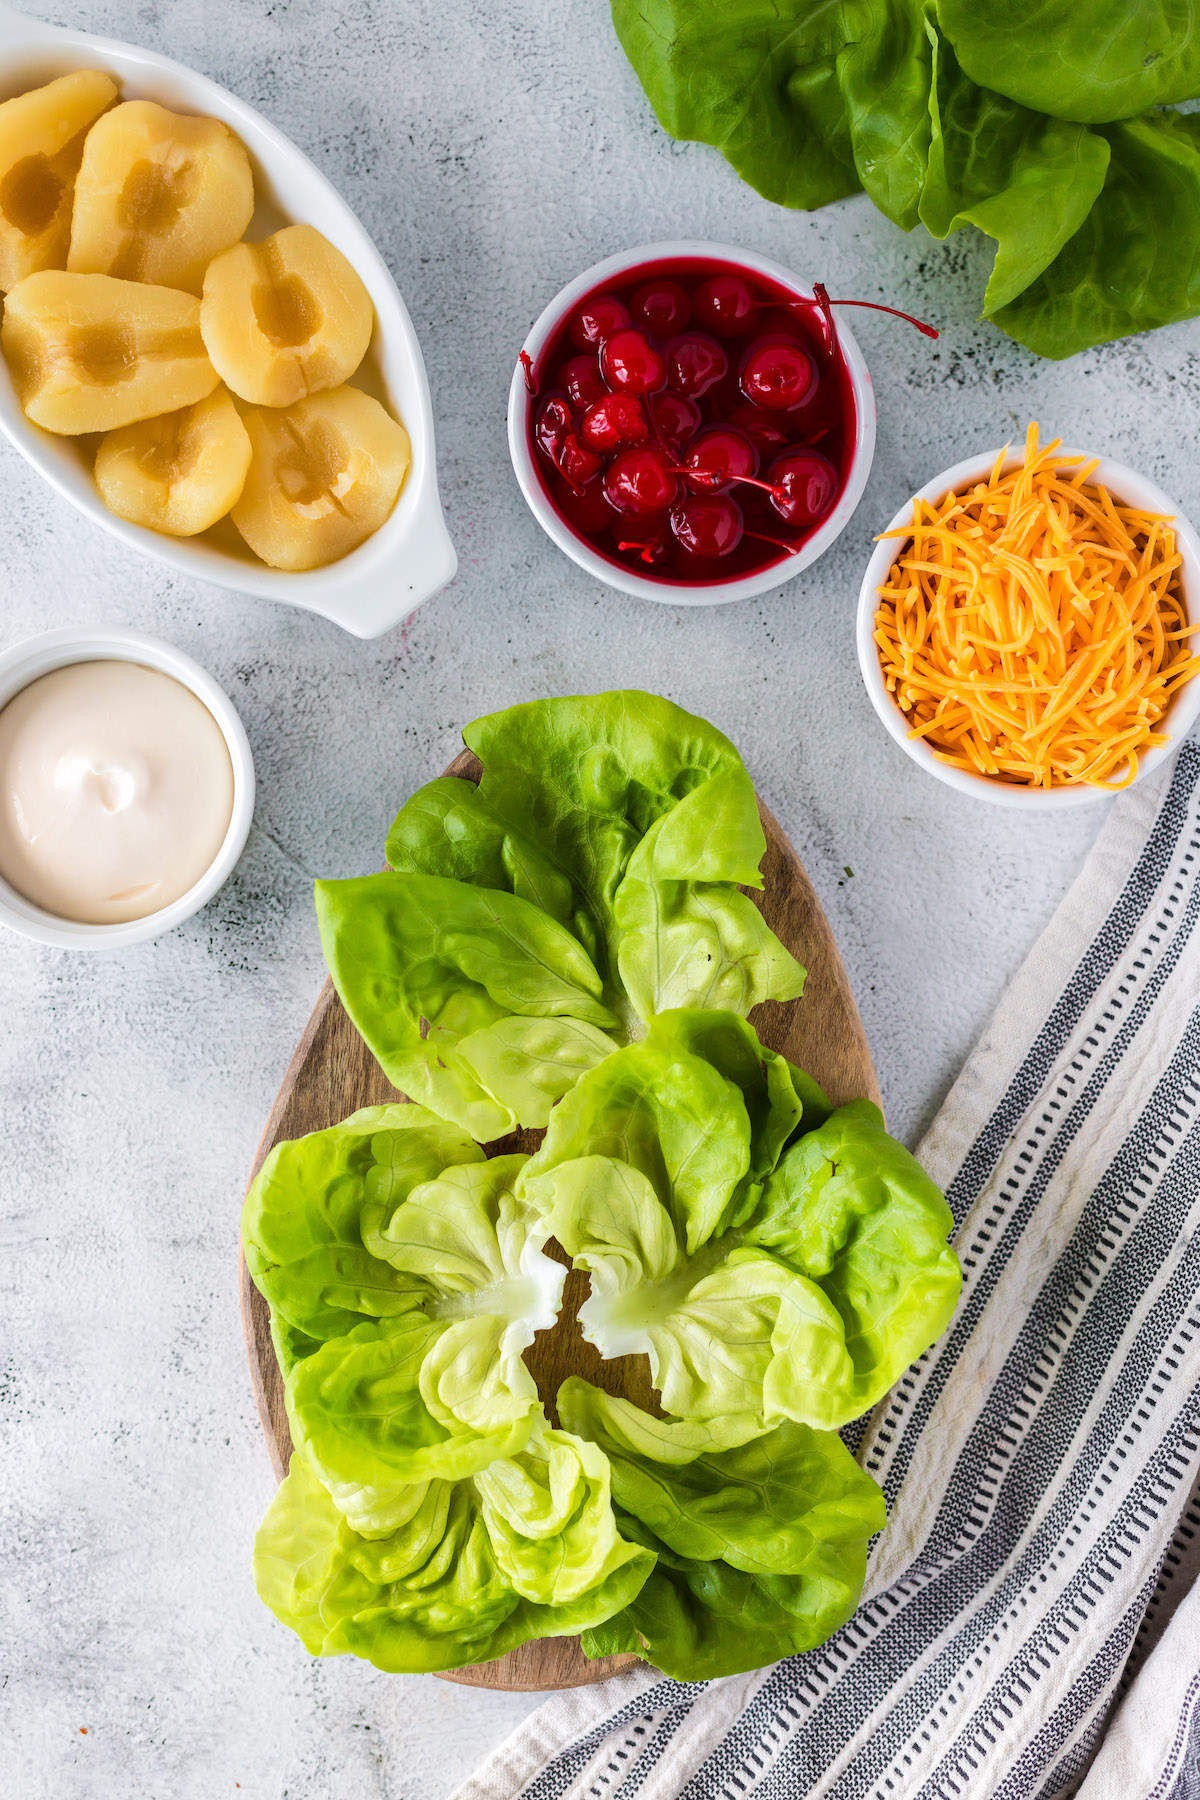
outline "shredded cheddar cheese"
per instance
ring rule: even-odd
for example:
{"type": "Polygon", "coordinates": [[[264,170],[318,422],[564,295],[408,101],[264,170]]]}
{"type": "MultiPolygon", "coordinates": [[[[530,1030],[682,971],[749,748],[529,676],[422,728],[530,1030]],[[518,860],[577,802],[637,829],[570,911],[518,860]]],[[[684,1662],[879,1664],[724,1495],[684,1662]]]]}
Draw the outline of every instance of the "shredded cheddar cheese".
{"type": "Polygon", "coordinates": [[[884,535],[906,541],[880,592],[874,632],[886,684],[911,722],[910,738],[923,738],[943,762],[1006,782],[1044,788],[1087,783],[1116,790],[1133,782],[1140,753],[1169,741],[1157,728],[1172,694],[1200,669],[1200,657],[1188,652],[1187,640],[1200,626],[1189,625],[1178,576],[1181,563],[1170,518],[1120,504],[1102,487],[1088,484],[1098,462],[1058,455],[1059,439],[1039,450],[1037,424],[1029,425],[1023,465],[1003,473],[1007,450],[999,456],[987,480],[934,504],[916,500],[912,524],[884,535]]]}

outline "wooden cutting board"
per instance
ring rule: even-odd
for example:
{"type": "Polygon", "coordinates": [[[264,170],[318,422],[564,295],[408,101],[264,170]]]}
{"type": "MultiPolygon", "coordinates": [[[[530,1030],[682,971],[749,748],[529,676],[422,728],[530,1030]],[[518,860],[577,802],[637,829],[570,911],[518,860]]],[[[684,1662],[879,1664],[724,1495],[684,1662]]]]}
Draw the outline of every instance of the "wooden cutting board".
{"type": "MultiPolygon", "coordinates": [[[[768,848],[763,862],[764,890],[751,896],[774,931],[808,971],[803,997],[796,1002],[764,1002],[749,1015],[761,1041],[812,1074],[836,1104],[857,1097],[881,1099],[867,1040],[832,933],[803,867],[773,816],[759,803],[768,848]]],[[[338,1123],[359,1108],[404,1099],[386,1079],[327,980],[292,1059],[256,1151],[251,1181],[275,1144],[338,1123]]],[[[655,1411],[648,1361],[643,1355],[604,1362],[578,1331],[575,1316],[588,1291],[587,1276],[573,1272],[567,1278],[563,1311],[553,1331],[540,1333],[525,1357],[550,1412],[560,1382],[572,1373],[655,1411]]],[[[447,1672],[445,1680],[511,1691],[560,1689],[594,1682],[638,1661],[633,1655],[587,1661],[576,1637],[531,1642],[490,1663],[447,1672]]],[[[277,1479],[284,1479],[292,1449],[280,1373],[270,1338],[268,1309],[239,1256],[240,1299],[247,1352],[259,1414],[277,1479]]],[[[494,1154],[535,1149],[543,1133],[519,1132],[489,1148],[494,1154]]],[[[444,773],[478,780],[482,768],[472,753],[462,752],[444,773]]]]}

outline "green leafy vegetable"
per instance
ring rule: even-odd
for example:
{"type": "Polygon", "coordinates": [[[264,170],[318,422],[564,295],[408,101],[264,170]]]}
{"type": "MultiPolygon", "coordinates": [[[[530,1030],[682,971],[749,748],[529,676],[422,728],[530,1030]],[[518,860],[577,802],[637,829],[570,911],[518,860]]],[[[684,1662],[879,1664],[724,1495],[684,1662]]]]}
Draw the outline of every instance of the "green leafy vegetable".
{"type": "MultiPolygon", "coordinates": [[[[524,1170],[520,1189],[576,1263],[589,1271],[592,1291],[578,1313],[582,1332],[607,1358],[645,1352],[667,1413],[693,1423],[730,1420],[741,1436],[788,1418],[822,1429],[837,1428],[870,1407],[946,1325],[959,1290],[960,1269],[945,1240],[952,1220],[941,1196],[908,1152],[888,1137],[877,1109],[863,1100],[838,1109],[784,1150],[800,1116],[794,1094],[768,1102],[770,1061],[760,1069],[756,1134],[742,1092],[719,1068],[721,1015],[664,1014],[644,1043],[618,1052],[582,1079],[556,1110],[543,1145],[524,1170]],[[689,1041],[709,1047],[713,1062],[685,1047],[689,1041]]],[[[735,1042],[750,1029],[730,1014],[724,1022],[726,1042],[735,1042]]]]}
{"type": "MultiPolygon", "coordinates": [[[[833,1110],[816,1082],[760,1043],[744,1014],[762,998],[796,996],[804,977],[740,887],[757,885],[764,842],[752,785],[732,745],[709,725],[652,696],[627,693],[540,703],[479,721],[465,734],[486,768],[482,782],[434,781],[402,808],[387,841],[390,872],[317,887],[325,955],[342,998],[391,1078],[422,1103],[375,1107],[273,1151],[248,1193],[242,1219],[246,1266],[268,1301],[296,1454],[256,1540],[259,1593],[314,1654],[355,1653],[390,1671],[438,1670],[496,1657],[531,1638],[581,1632],[591,1654],[631,1648],[684,1680],[755,1667],[820,1641],[853,1609],[883,1499],[830,1430],[868,1406],[943,1326],[959,1284],[944,1202],[864,1101],[833,1110]],[[564,1430],[550,1426],[524,1353],[558,1318],[566,1270],[544,1253],[551,1234],[592,1283],[578,1320],[604,1357],[646,1352],[667,1413],[653,1417],[574,1378],[556,1396],[564,1430]],[[481,1146],[519,1123],[548,1126],[538,1154],[487,1156],[481,1146]]],[[[883,38],[854,65],[862,106],[904,84],[903,34],[883,38]]],[[[875,176],[895,196],[911,177],[911,145],[880,132],[875,176]]]]}
{"type": "Polygon", "coordinates": [[[804,975],[739,886],[760,887],[765,842],[752,783],[733,745],[710,725],[647,693],[620,692],[532,703],[475,722],[463,735],[485,766],[481,784],[441,777],[416,793],[394,820],[385,849],[393,873],[317,884],[317,911],[329,971],[350,1014],[394,1084],[484,1142],[522,1126],[541,1127],[573,1082],[660,1012],[683,1005],[730,1008],[744,1015],[762,999],[798,996],[804,975]]]}
{"type": "Polygon", "coordinates": [[[600,999],[601,979],[577,939],[547,914],[514,895],[437,877],[382,874],[346,881],[316,883],[316,905],[326,959],[341,1000],[394,1085],[485,1142],[510,1132],[519,1119],[518,1096],[528,1124],[540,1123],[580,1069],[591,1066],[613,1046],[602,1030],[616,1022],[600,999]],[[487,1086],[510,1063],[515,1076],[504,1099],[487,1086]]]}
{"type": "Polygon", "coordinates": [[[1200,118],[1167,113],[1104,128],[1100,134],[1111,152],[1104,188],[1082,225],[1045,272],[996,314],[996,323],[1040,355],[1057,356],[1107,340],[1196,316],[1200,309],[1200,118]]]}
{"type": "Polygon", "coordinates": [[[1066,120],[1102,123],[1128,118],[1149,108],[1194,98],[1200,89],[1200,23],[1192,0],[1088,0],[1086,5],[1070,4],[1070,0],[1038,0],[1037,4],[1014,7],[1009,0],[938,0],[938,19],[972,78],[1035,110],[1066,120]]]}
{"type": "Polygon", "coordinates": [[[276,1145],[249,1190],[242,1214],[242,1235],[247,1267],[286,1333],[289,1358],[308,1340],[319,1342],[353,1329],[363,1319],[408,1313],[420,1302],[412,1280],[390,1260],[381,1233],[396,1206],[418,1185],[454,1165],[483,1163],[485,1153],[463,1132],[416,1105],[391,1105],[360,1110],[338,1126],[276,1145]]]}
{"type": "Polygon", "coordinates": [[[607,1459],[591,1446],[544,1427],[527,1452],[494,1463],[472,1481],[429,1480],[407,1488],[390,1531],[368,1539],[353,1531],[302,1454],[296,1454],[255,1540],[255,1576],[260,1596],[314,1655],[356,1654],[391,1672],[433,1671],[494,1658],[532,1638],[573,1634],[610,1616],[631,1600],[653,1566],[653,1553],[620,1536],[610,1502],[607,1459]]]}
{"type": "Polygon", "coordinates": [[[1052,0],[1021,9],[987,0],[612,0],[615,27],[663,126],[673,135],[714,144],[764,197],[791,206],[818,207],[861,187],[887,216],[906,230],[922,221],[939,238],[971,223],[997,240],[997,254],[985,300],[984,315],[1043,355],[1060,359],[1097,342],[1200,313],[1200,231],[1189,117],[1146,110],[1200,96],[1200,37],[1190,0],[1158,0],[1133,8],[1108,0],[1087,8],[1052,0]]]}
{"type": "Polygon", "coordinates": [[[1044,116],[976,85],[963,72],[950,45],[933,33],[936,78],[928,95],[931,130],[927,173],[919,200],[920,219],[935,237],[942,238],[970,223],[997,240],[997,252],[985,294],[984,314],[993,317],[1041,275],[1082,226],[1101,192],[1110,161],[1106,138],[1079,125],[1044,116]]]}
{"type": "Polygon", "coordinates": [[[663,1459],[660,1439],[654,1459],[646,1454],[649,1432],[635,1409],[572,1377],[559,1392],[560,1413],[571,1431],[602,1446],[611,1466],[613,1495],[624,1534],[656,1551],[656,1569],[624,1612],[587,1631],[583,1644],[591,1656],[633,1649],[679,1679],[708,1679],[759,1666],[819,1644],[851,1614],[861,1588],[869,1540],[887,1520],[882,1493],[857,1465],[837,1436],[790,1422],[742,1446],[663,1459]]]}
{"type": "Polygon", "coordinates": [[[344,1124],[277,1147],[247,1195],[242,1232],[248,1266],[273,1306],[273,1323],[288,1366],[287,1401],[294,1440],[359,1530],[381,1529],[398,1503],[398,1490],[418,1480],[460,1477],[522,1447],[541,1408],[521,1353],[558,1315],[565,1270],[541,1252],[549,1229],[512,1189],[525,1161],[520,1157],[485,1158],[478,1146],[416,1105],[366,1108],[344,1124]]]}
{"type": "Polygon", "coordinates": [[[738,173],[767,198],[792,207],[812,209],[850,195],[861,187],[835,60],[846,42],[841,6],[781,5],[775,0],[739,0],[739,4],[681,4],[679,0],[613,0],[613,19],[621,42],[664,129],[675,138],[700,140],[721,150],[738,173]]]}

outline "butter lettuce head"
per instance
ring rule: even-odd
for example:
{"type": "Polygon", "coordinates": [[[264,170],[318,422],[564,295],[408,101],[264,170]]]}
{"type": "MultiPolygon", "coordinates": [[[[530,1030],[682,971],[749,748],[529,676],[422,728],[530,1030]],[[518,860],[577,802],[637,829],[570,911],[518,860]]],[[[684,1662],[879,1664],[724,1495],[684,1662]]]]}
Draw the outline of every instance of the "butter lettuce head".
{"type": "Polygon", "coordinates": [[[859,1468],[837,1435],[788,1421],[744,1446],[698,1450],[684,1445],[637,1409],[571,1377],[559,1391],[559,1410],[569,1430],[603,1448],[610,1463],[613,1496],[623,1534],[656,1552],[655,1570],[623,1612],[588,1630],[583,1643],[591,1656],[635,1650],[678,1679],[709,1679],[761,1666],[820,1643],[852,1613],[861,1589],[870,1538],[886,1523],[883,1497],[877,1485],[859,1468]]]}
{"type": "MultiPolygon", "coordinates": [[[[834,1109],[812,1079],[760,1043],[745,1014],[762,999],[797,996],[804,976],[743,889],[759,886],[764,842],[754,791],[733,745],[711,726],[648,694],[620,693],[535,703],[478,721],[464,735],[485,769],[481,782],[433,781],[402,808],[387,839],[387,872],[316,887],[323,946],[338,993],[388,1075],[415,1103],[367,1108],[331,1129],[276,1146],[247,1195],[242,1226],[246,1266],[268,1302],[295,1452],[256,1542],[260,1594],[314,1655],[357,1654],[390,1671],[439,1670],[496,1657],[532,1638],[580,1632],[589,1654],[632,1649],[683,1680],[756,1667],[819,1642],[854,1608],[883,1499],[836,1437],[836,1428],[870,1406],[945,1325],[959,1285],[944,1201],[865,1101],[834,1109]],[[569,1379],[549,1420],[524,1356],[562,1307],[564,1254],[591,1282],[578,1322],[605,1359],[645,1353],[662,1403],[649,1414],[569,1379]],[[484,1153],[517,1125],[547,1128],[534,1156],[484,1153]]],[[[908,52],[903,32],[864,48],[852,75],[863,91],[899,80],[908,52]]],[[[912,149],[879,145],[876,178],[897,198],[912,181],[912,149]]]]}
{"type": "Polygon", "coordinates": [[[716,728],[655,696],[631,691],[534,702],[474,722],[463,737],[485,767],[481,783],[445,777],[427,784],[400,810],[387,838],[388,873],[316,884],[317,913],[329,971],[349,1013],[394,1084],[482,1142],[503,1136],[516,1126],[541,1127],[576,1080],[666,1009],[708,1006],[745,1015],[763,999],[798,996],[804,975],[741,887],[760,888],[765,842],[752,783],[733,745],[716,728]]]}
{"type": "MultiPolygon", "coordinates": [[[[616,1053],[579,1082],[554,1114],[543,1145],[523,1171],[520,1190],[592,1283],[578,1317],[585,1336],[607,1357],[644,1352],[667,1415],[694,1424],[716,1422],[746,1438],[787,1418],[820,1429],[836,1429],[869,1408],[944,1328],[958,1296],[961,1270],[945,1240],[952,1221],[941,1195],[908,1152],[887,1136],[878,1108],[863,1100],[819,1115],[815,1129],[802,1130],[803,1101],[777,1084],[782,1064],[763,1051],[758,1090],[745,1093],[718,1065],[715,1016],[706,1016],[708,1058],[689,1047],[691,1016],[668,1014],[656,1021],[645,1042],[616,1053]]],[[[731,1015],[723,1024],[731,1042],[750,1029],[731,1015]]]]}

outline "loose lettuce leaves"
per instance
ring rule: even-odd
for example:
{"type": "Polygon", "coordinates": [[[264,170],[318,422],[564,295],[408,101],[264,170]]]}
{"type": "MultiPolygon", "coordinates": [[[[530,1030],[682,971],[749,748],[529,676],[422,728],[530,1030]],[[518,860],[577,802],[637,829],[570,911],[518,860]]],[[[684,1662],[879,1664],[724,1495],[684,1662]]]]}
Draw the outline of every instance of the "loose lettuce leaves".
{"type": "Polygon", "coordinates": [[[759,1047],[758,1085],[741,1089],[716,1066],[723,1042],[746,1050],[749,1027],[732,1016],[673,1014],[660,1018],[644,1043],[620,1051],[581,1080],[556,1111],[542,1148],[525,1166],[520,1190],[592,1283],[579,1315],[582,1331],[605,1357],[645,1353],[667,1414],[696,1427],[727,1419],[744,1439],[785,1419],[834,1430],[869,1408],[945,1326],[959,1291],[960,1269],[944,1238],[952,1223],[944,1200],[908,1152],[888,1137],[877,1109],[864,1100],[838,1109],[787,1147],[803,1104],[782,1094],[777,1081],[791,1072],[759,1047]],[[714,1060],[695,1054],[688,1042],[706,1045],[714,1060]]]}
{"type": "Polygon", "coordinates": [[[855,192],[861,185],[835,59],[845,42],[841,5],[779,4],[777,0],[739,0],[739,4],[705,4],[693,0],[614,0],[612,11],[617,34],[664,129],[675,138],[699,140],[720,149],[738,173],[765,197],[791,207],[816,208],[855,192]]]}
{"type": "Polygon", "coordinates": [[[731,0],[612,0],[616,29],[665,130],[716,145],[763,196],[790,206],[820,206],[862,186],[879,209],[905,230],[921,221],[938,237],[972,223],[998,241],[983,314],[1041,354],[1058,359],[1105,340],[1200,312],[1200,232],[1187,144],[1189,118],[1145,110],[1200,95],[1200,35],[1187,0],[1161,0],[1137,9],[1104,0],[1100,7],[1015,9],[996,0],[731,0]]]}
{"type": "Polygon", "coordinates": [[[613,1052],[559,1103],[540,1155],[486,1158],[462,1132],[417,1106],[368,1108],[341,1126],[277,1149],[246,1200],[246,1258],[270,1294],[296,1455],[256,1543],[256,1578],[263,1598],[315,1654],[356,1653],[389,1670],[441,1669],[498,1656],[528,1638],[581,1631],[590,1655],[633,1649],[679,1679],[708,1678],[767,1663],[820,1641],[851,1612],[863,1580],[867,1539],[884,1524],[882,1498],[829,1429],[868,1405],[942,1325],[958,1287],[944,1202],[866,1102],[837,1109],[735,1014],[680,1010],[655,1017],[643,1042],[613,1052]],[[580,1321],[607,1356],[647,1349],[670,1416],[657,1418],[572,1378],[557,1394],[563,1431],[548,1426],[522,1352],[558,1316],[565,1270],[542,1253],[551,1229],[593,1281],[580,1321]]]}
{"type": "Polygon", "coordinates": [[[886,1523],[883,1496],[835,1435],[789,1422],[745,1445],[684,1456],[678,1450],[666,1460],[651,1428],[635,1410],[572,1377],[559,1392],[559,1410],[572,1431],[602,1446],[611,1464],[613,1493],[623,1533],[656,1552],[656,1569],[626,1610],[584,1634],[584,1649],[592,1656],[632,1649],[678,1679],[708,1679],[763,1665],[820,1643],[851,1614],[861,1589],[870,1537],[886,1523]]]}
{"type": "Polygon", "coordinates": [[[610,1616],[631,1601],[653,1565],[653,1553],[619,1535],[611,1504],[607,1460],[596,1448],[542,1426],[530,1448],[513,1459],[498,1460],[473,1480],[429,1480],[407,1488],[388,1533],[367,1539],[354,1531],[300,1452],[261,1525],[255,1545],[255,1577],[260,1596],[314,1655],[357,1654],[389,1672],[433,1671],[497,1657],[532,1638],[572,1634],[610,1616]]]}
{"type": "Polygon", "coordinates": [[[579,941],[557,921],[514,894],[432,876],[384,874],[316,884],[316,905],[326,963],[343,1004],[394,1085],[484,1142],[506,1135],[518,1123],[543,1124],[551,1106],[579,1072],[609,1052],[614,1016],[600,1000],[601,979],[579,941]]]}

